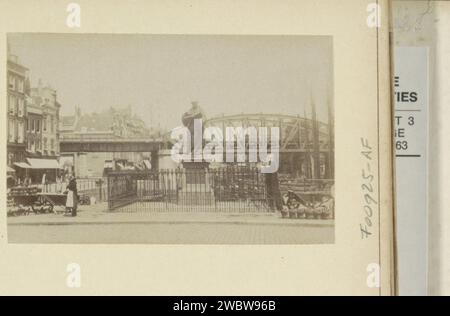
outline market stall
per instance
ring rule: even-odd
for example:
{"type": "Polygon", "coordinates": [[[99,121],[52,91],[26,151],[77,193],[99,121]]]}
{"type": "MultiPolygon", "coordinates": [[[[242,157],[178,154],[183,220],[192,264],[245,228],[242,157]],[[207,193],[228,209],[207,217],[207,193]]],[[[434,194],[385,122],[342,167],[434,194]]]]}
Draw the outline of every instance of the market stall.
{"type": "Polygon", "coordinates": [[[29,158],[28,158],[27,157],[27,162],[18,162],[14,163],[14,167],[16,168],[17,176],[19,183],[36,184],[43,184],[47,183],[56,182],[56,178],[60,175],[59,174],[61,167],[56,159],[29,158]]]}

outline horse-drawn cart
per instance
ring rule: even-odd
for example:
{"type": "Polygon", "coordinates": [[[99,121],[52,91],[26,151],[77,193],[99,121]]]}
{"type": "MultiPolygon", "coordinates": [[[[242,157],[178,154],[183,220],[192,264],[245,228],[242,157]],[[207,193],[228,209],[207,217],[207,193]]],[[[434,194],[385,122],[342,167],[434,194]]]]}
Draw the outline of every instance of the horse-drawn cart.
{"type": "Polygon", "coordinates": [[[40,199],[45,205],[49,205],[52,211],[56,214],[59,212],[65,212],[66,198],[67,200],[67,194],[61,193],[39,193],[38,195],[40,199]]]}

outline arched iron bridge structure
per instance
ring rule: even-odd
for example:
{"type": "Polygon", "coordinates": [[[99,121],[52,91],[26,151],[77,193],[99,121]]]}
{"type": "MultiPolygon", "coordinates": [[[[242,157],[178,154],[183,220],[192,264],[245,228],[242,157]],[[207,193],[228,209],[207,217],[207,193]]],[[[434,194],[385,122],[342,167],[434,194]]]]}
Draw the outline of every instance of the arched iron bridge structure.
{"type": "Polygon", "coordinates": [[[334,178],[334,129],[331,117],[328,123],[321,122],[316,120],[294,115],[258,113],[242,113],[233,115],[222,115],[206,119],[203,123],[205,127],[217,127],[225,131],[226,127],[240,127],[244,128],[251,127],[278,127],[280,131],[280,172],[308,178],[325,178],[330,179],[334,178]]]}

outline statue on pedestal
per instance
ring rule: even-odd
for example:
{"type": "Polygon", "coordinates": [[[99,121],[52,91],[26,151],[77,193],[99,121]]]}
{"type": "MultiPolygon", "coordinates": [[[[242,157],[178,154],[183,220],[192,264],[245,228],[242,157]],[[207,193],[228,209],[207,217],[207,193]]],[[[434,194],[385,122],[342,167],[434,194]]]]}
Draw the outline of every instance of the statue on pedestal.
{"type": "MultiPolygon", "coordinates": [[[[200,107],[196,101],[193,101],[191,107],[188,111],[183,114],[181,119],[184,126],[189,130],[191,138],[191,154],[193,153],[195,144],[194,139],[194,120],[204,120],[205,116],[204,112],[200,107]]],[[[187,179],[187,183],[205,183],[205,176],[201,173],[206,169],[207,169],[209,164],[206,162],[188,162],[186,161],[182,163],[186,171],[187,179]]],[[[203,135],[203,125],[202,127],[201,135],[203,135]]]]}
{"type": "Polygon", "coordinates": [[[198,119],[203,120],[205,119],[205,115],[204,112],[200,107],[196,101],[193,101],[190,109],[182,115],[182,120],[183,126],[184,126],[188,129],[191,134],[191,149],[193,149],[194,144],[193,140],[194,134],[194,120],[198,119]]]}

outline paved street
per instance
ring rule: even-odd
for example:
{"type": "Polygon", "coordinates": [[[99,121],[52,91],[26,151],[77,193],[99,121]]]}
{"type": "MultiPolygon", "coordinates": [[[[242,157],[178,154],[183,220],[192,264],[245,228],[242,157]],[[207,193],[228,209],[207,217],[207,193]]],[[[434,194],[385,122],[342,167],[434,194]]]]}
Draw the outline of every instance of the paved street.
{"type": "Polygon", "coordinates": [[[334,243],[334,226],[326,226],[279,225],[257,224],[209,223],[112,223],[110,224],[46,225],[9,225],[8,230],[9,242],[16,243],[117,243],[182,244],[303,244],[334,243]]]}
{"type": "Polygon", "coordinates": [[[242,213],[207,212],[170,212],[161,210],[150,212],[144,210],[133,212],[114,212],[106,211],[106,203],[91,205],[81,205],[77,217],[67,217],[60,214],[45,214],[8,217],[8,241],[14,243],[117,243],[182,244],[307,244],[334,243],[334,220],[294,219],[281,218],[280,213],[264,212],[254,213],[250,212],[242,213]]]}

